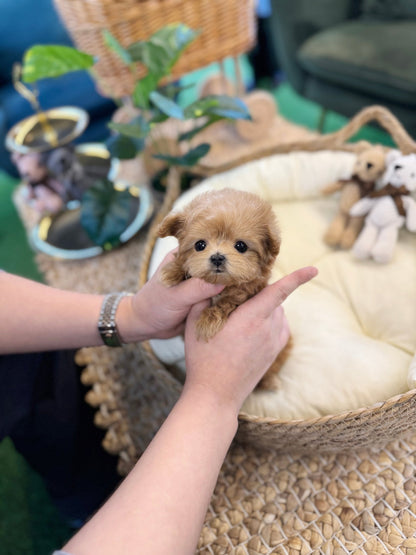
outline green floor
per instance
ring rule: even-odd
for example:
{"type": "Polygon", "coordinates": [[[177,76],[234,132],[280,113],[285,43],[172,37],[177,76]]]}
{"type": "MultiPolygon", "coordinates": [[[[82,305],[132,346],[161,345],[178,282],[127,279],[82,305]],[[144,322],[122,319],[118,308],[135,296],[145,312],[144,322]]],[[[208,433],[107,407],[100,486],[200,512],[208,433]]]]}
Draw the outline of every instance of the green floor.
{"type": "Polygon", "coordinates": [[[0,172],[0,267],[4,270],[35,279],[40,280],[41,278],[34,260],[33,252],[29,246],[26,237],[26,233],[17,214],[16,210],[12,201],[12,194],[16,184],[17,180],[9,176],[3,172],[0,172]]]}
{"type": "MultiPolygon", "coordinates": [[[[48,497],[41,480],[16,452],[11,442],[7,439],[0,444],[0,555],[46,555],[59,546],[70,532],[60,518],[48,497]]],[[[35,279],[41,280],[32,252],[27,242],[25,233],[12,202],[12,193],[17,181],[0,172],[0,268],[21,275],[35,279]]],[[[291,121],[313,129],[317,128],[321,112],[320,107],[302,99],[286,84],[282,84],[275,91],[280,113],[291,121]]],[[[391,144],[389,137],[379,129],[367,127],[355,137],[385,144],[391,144]]],[[[331,132],[341,127],[346,123],[346,119],[334,113],[328,113],[323,132],[331,132]]]]}

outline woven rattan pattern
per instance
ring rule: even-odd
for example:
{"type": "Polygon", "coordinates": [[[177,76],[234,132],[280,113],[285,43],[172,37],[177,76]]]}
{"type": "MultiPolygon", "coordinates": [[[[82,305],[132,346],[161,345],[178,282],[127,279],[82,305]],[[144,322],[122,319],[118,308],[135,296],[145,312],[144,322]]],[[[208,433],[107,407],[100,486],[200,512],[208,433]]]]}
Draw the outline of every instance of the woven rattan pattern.
{"type": "MultiPolygon", "coordinates": [[[[102,33],[106,28],[126,47],[139,40],[145,40],[156,31],[169,23],[184,23],[193,29],[201,31],[200,35],[185,52],[173,69],[172,78],[176,79],[184,74],[230,56],[237,56],[251,49],[255,42],[256,33],[254,0],[72,0],[54,0],[55,6],[78,48],[98,57],[94,70],[99,88],[106,95],[117,98],[131,94],[134,86],[130,71],[104,44],[102,33]]],[[[137,66],[138,76],[144,76],[144,68],[137,66]]]]}
{"type": "Polygon", "coordinates": [[[223,466],[207,516],[200,540],[198,553],[206,555],[232,553],[236,555],[278,554],[292,555],[316,553],[341,555],[347,553],[372,554],[381,553],[414,555],[416,551],[416,513],[415,460],[416,436],[405,441],[392,443],[379,450],[371,449],[348,454],[296,457],[256,451],[252,448],[233,447],[223,466]]]}

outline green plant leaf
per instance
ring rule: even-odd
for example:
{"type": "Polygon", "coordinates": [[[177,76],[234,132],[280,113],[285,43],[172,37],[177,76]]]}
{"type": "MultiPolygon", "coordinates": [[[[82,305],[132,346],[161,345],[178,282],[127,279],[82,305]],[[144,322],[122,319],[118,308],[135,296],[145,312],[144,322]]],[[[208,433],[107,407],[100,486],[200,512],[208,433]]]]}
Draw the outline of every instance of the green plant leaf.
{"type": "Polygon", "coordinates": [[[108,126],[110,129],[128,137],[139,139],[144,138],[147,136],[150,130],[149,123],[145,119],[145,118],[140,115],[136,117],[129,123],[123,123],[109,122],[108,126]]]}
{"type": "Polygon", "coordinates": [[[173,99],[181,92],[195,87],[197,83],[191,83],[183,85],[176,83],[168,83],[168,84],[158,87],[158,92],[169,98],[173,99]]]}
{"type": "Polygon", "coordinates": [[[179,141],[190,140],[196,136],[196,135],[210,126],[215,123],[223,119],[224,118],[212,116],[213,117],[204,122],[202,125],[198,126],[191,130],[187,132],[185,132],[179,135],[178,140],[179,141]]]}
{"type": "Polygon", "coordinates": [[[241,99],[227,96],[225,95],[211,95],[197,100],[189,105],[184,109],[185,117],[190,119],[208,116],[216,116],[228,119],[241,119],[250,120],[252,119],[249,111],[245,103],[241,99]]]}
{"type": "Polygon", "coordinates": [[[133,61],[130,54],[128,50],[123,47],[114,35],[112,35],[110,31],[104,29],[103,34],[103,38],[104,42],[108,48],[118,55],[118,56],[126,65],[130,65],[133,61]]]}
{"type": "Polygon", "coordinates": [[[121,134],[112,136],[106,141],[106,146],[110,153],[113,158],[124,159],[131,159],[135,157],[144,147],[144,139],[134,139],[121,134]]]}
{"type": "Polygon", "coordinates": [[[137,107],[147,110],[149,107],[149,99],[150,95],[156,88],[159,80],[159,76],[154,75],[150,73],[143,78],[138,81],[135,86],[132,96],[133,104],[137,107]]]}
{"type": "Polygon", "coordinates": [[[166,61],[169,57],[169,54],[162,45],[154,44],[151,42],[145,42],[141,41],[136,43],[127,48],[133,62],[140,62],[146,66],[150,72],[156,75],[160,75],[160,79],[165,73],[166,61]]]}
{"type": "Polygon", "coordinates": [[[149,41],[164,48],[169,54],[169,56],[166,62],[166,71],[169,73],[183,52],[195,39],[198,36],[199,32],[193,30],[186,25],[181,23],[167,25],[157,31],[150,37],[149,41]]]}
{"type": "Polygon", "coordinates": [[[97,182],[84,193],[81,203],[81,214],[80,218],[81,224],[94,243],[101,246],[107,243],[111,243],[113,245],[118,243],[120,234],[125,230],[129,222],[131,206],[131,196],[127,190],[121,191],[115,190],[112,182],[106,178],[97,182]]]}
{"type": "Polygon", "coordinates": [[[155,124],[161,123],[169,119],[169,116],[164,113],[157,108],[155,107],[152,111],[152,117],[149,123],[151,126],[155,124]]]}
{"type": "Polygon", "coordinates": [[[153,91],[149,96],[152,103],[164,113],[170,117],[183,120],[184,118],[184,114],[183,110],[177,103],[170,99],[162,95],[158,91],[153,91]]]}
{"type": "Polygon", "coordinates": [[[198,161],[208,153],[210,149],[210,145],[207,143],[203,143],[188,151],[185,155],[178,157],[168,155],[158,154],[153,156],[154,158],[166,161],[167,162],[172,165],[177,165],[181,166],[190,167],[194,166],[198,161]]]}
{"type": "Polygon", "coordinates": [[[71,47],[58,45],[35,45],[26,51],[23,58],[22,76],[22,80],[29,83],[46,78],[57,77],[70,72],[89,69],[95,62],[94,57],[86,53],[71,47]]]}
{"type": "Polygon", "coordinates": [[[152,74],[157,83],[169,74],[172,68],[186,47],[194,40],[198,33],[194,31],[185,25],[181,24],[171,24],[164,27],[155,32],[147,41],[138,41],[134,43],[127,48],[128,55],[133,62],[139,62],[145,65],[149,71],[148,75],[152,74]]]}

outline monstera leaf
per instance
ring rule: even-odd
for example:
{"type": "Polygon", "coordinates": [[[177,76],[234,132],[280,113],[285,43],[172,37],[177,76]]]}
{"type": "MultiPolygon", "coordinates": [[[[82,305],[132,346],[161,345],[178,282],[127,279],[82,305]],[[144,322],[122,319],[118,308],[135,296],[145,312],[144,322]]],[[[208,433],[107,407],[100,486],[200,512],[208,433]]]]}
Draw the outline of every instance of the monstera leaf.
{"type": "Polygon", "coordinates": [[[35,45],[26,51],[23,59],[22,78],[24,82],[30,83],[41,79],[60,76],[73,71],[84,70],[91,68],[95,62],[94,57],[88,54],[71,47],[58,45],[35,45]]]}
{"type": "Polygon", "coordinates": [[[106,244],[113,246],[118,244],[120,235],[128,226],[131,207],[131,194],[126,190],[120,191],[115,189],[113,184],[109,179],[104,179],[97,182],[84,193],[81,205],[81,224],[89,236],[95,244],[105,247],[106,244]]]}

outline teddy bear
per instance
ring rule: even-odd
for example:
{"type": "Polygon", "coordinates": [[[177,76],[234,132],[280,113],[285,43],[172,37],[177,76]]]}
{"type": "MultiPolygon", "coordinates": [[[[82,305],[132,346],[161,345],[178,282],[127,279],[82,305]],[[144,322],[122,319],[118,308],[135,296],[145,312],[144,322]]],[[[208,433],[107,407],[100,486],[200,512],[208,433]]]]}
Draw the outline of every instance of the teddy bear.
{"type": "Polygon", "coordinates": [[[359,259],[373,258],[377,263],[387,263],[392,259],[398,238],[399,229],[405,225],[409,231],[416,232],[416,202],[410,195],[416,188],[416,154],[403,155],[399,150],[391,150],[386,157],[387,168],[380,182],[381,188],[371,192],[352,206],[350,210],[350,215],[355,217],[366,216],[364,226],[353,246],[352,251],[355,257],[359,259]]]}
{"type": "Polygon", "coordinates": [[[352,206],[359,200],[365,196],[375,188],[375,183],[382,175],[385,170],[385,152],[383,147],[378,145],[369,147],[357,155],[351,177],[348,179],[338,181],[323,188],[322,191],[325,194],[331,194],[340,190],[340,195],[338,211],[329,226],[323,238],[326,244],[332,247],[339,247],[343,249],[347,249],[351,248],[363,226],[364,218],[360,216],[351,216],[349,212],[352,206]]]}

